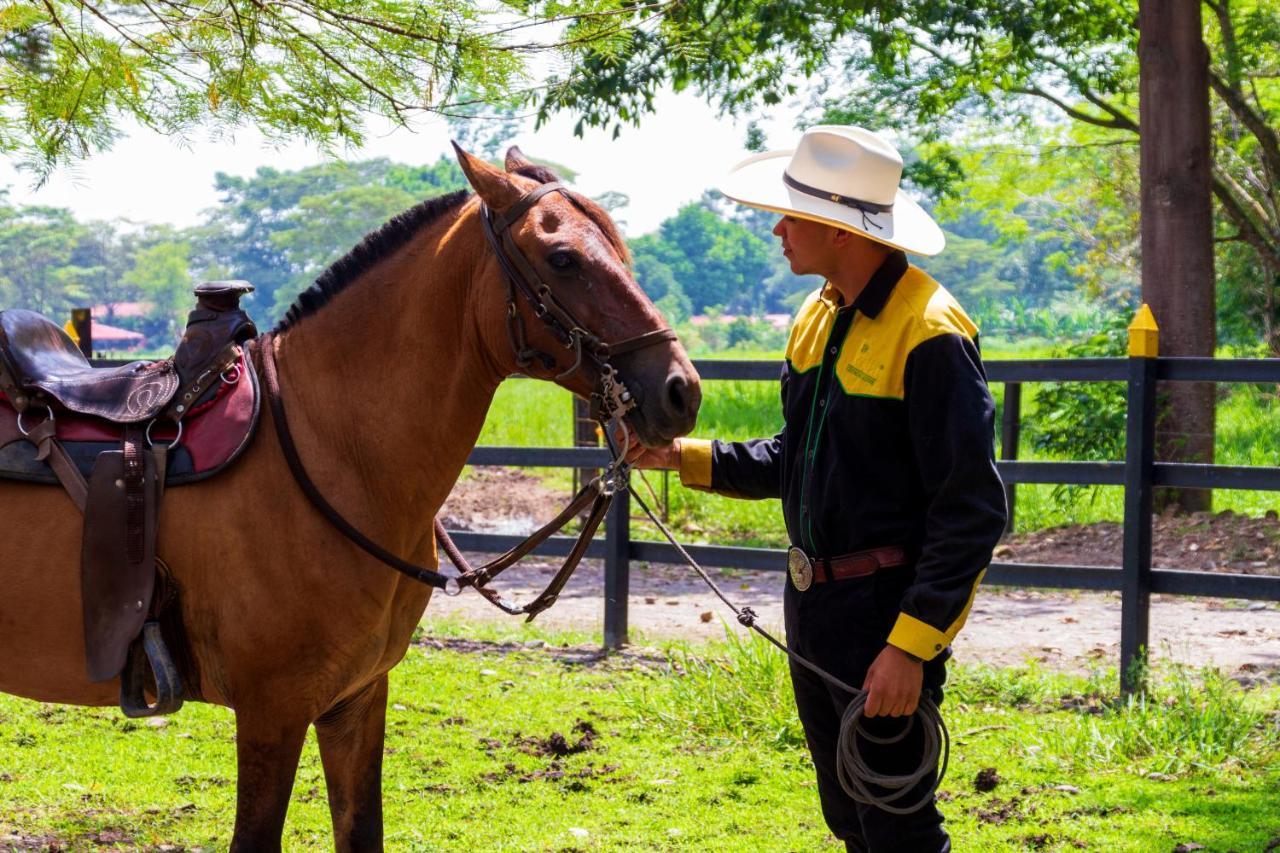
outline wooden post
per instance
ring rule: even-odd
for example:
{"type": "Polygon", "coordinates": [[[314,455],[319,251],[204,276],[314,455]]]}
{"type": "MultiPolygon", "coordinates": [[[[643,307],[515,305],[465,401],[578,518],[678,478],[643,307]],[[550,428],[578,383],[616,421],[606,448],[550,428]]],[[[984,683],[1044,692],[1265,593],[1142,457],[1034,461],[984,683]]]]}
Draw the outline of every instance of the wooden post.
{"type": "Polygon", "coordinates": [[[606,547],[604,589],[604,645],[606,649],[617,650],[628,642],[629,554],[630,546],[629,524],[630,520],[630,506],[629,493],[624,487],[615,496],[606,520],[606,547]]]}
{"type": "Polygon", "coordinates": [[[1149,612],[1151,581],[1153,473],[1155,429],[1156,377],[1159,330],[1149,308],[1144,302],[1129,328],[1129,364],[1125,471],[1123,554],[1121,588],[1122,602],[1120,674],[1120,690],[1126,694],[1144,689],[1149,636],[1149,612]]]}
{"type": "MultiPolygon", "coordinates": [[[[600,447],[600,439],[597,422],[591,418],[588,403],[575,395],[573,399],[573,429],[575,447],[600,447]]],[[[573,475],[573,492],[576,494],[583,484],[589,482],[601,472],[595,468],[575,468],[573,475]]]]}
{"type": "MultiPolygon", "coordinates": [[[[1001,459],[1007,461],[1017,460],[1020,434],[1021,383],[1009,382],[1005,384],[1001,431],[1001,459]]],[[[1015,529],[1016,484],[1006,482],[1004,486],[1007,508],[1007,520],[1005,535],[1011,535],[1015,529]]]]}
{"type": "Polygon", "coordinates": [[[76,308],[71,311],[70,326],[73,331],[73,336],[80,350],[85,357],[91,359],[93,355],[92,320],[90,308],[76,308]]]}

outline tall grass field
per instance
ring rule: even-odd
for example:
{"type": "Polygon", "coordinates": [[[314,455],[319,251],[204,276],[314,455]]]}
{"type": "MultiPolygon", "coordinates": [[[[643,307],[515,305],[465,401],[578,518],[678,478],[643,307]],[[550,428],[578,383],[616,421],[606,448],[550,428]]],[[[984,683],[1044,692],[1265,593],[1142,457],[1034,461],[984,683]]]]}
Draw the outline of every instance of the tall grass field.
{"type": "MultiPolygon", "coordinates": [[[[535,626],[488,626],[438,622],[392,673],[384,771],[386,846],[390,851],[780,851],[840,850],[821,820],[810,766],[791,704],[785,657],[750,634],[708,647],[677,646],[602,660],[580,636],[543,632],[535,626]]],[[[1280,835],[1280,689],[1244,690],[1213,672],[1165,671],[1148,698],[1123,700],[1108,691],[1114,671],[1083,678],[1019,669],[954,666],[943,707],[952,737],[951,766],[941,788],[941,806],[957,850],[1262,851],[1280,835]],[[980,771],[995,784],[989,791],[974,783],[980,771]]],[[[235,813],[234,715],[224,709],[190,704],[158,726],[126,719],[115,709],[77,709],[0,697],[0,848],[48,850],[226,850],[235,813]]],[[[288,815],[285,850],[332,850],[323,771],[312,739],[304,752],[288,815]]]]}

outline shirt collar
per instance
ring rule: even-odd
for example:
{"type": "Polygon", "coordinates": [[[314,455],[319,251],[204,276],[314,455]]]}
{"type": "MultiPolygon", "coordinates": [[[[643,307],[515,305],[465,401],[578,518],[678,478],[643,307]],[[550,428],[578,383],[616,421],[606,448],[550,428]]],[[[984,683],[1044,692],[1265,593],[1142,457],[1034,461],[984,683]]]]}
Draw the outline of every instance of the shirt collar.
{"type": "MultiPolygon", "coordinates": [[[[895,251],[890,253],[875,272],[853,303],[853,307],[874,320],[883,309],[896,284],[906,272],[909,266],[905,253],[901,251],[895,251]]],[[[828,281],[824,285],[819,294],[820,298],[830,310],[837,311],[844,307],[839,290],[828,281]]]]}
{"type": "Polygon", "coordinates": [[[907,271],[909,265],[904,252],[894,251],[888,255],[853,302],[855,308],[869,318],[874,319],[884,308],[895,286],[907,271]]]}

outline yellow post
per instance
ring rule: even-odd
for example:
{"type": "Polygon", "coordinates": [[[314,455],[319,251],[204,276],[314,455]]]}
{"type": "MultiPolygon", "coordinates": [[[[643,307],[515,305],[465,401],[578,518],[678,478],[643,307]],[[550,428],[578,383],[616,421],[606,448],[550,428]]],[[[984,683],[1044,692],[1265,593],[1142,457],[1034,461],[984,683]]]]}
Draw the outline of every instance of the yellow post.
{"type": "Polygon", "coordinates": [[[1158,347],[1159,329],[1155,319],[1148,305],[1143,303],[1128,328],[1129,340],[1129,353],[1130,357],[1153,358],[1158,357],[1158,347]]]}

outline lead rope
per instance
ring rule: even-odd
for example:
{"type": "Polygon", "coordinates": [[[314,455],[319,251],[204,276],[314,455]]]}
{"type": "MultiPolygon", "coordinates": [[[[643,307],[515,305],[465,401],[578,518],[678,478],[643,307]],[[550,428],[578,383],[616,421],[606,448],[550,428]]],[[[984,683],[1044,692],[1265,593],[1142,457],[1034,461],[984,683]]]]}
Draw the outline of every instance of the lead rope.
{"type": "Polygon", "coordinates": [[[886,739],[871,734],[861,727],[867,695],[798,654],[759,625],[757,614],[749,607],[739,607],[732,602],[699,564],[676,539],[669,529],[652,511],[632,485],[627,485],[631,495],[648,517],[712,591],[735,615],[740,624],[754,631],[786,654],[788,658],[853,696],[841,719],[836,759],[839,782],[846,793],[856,801],[895,814],[908,814],[916,811],[932,799],[946,772],[950,749],[949,734],[936,704],[926,691],[902,732],[886,739]],[[872,744],[887,745],[901,742],[918,723],[922,726],[923,753],[920,765],[911,773],[900,775],[883,774],[872,769],[864,758],[858,743],[859,736],[872,744]],[[935,769],[939,769],[934,784],[913,804],[906,806],[896,804],[935,769]],[[879,795],[873,788],[888,792],[879,795]]]}

